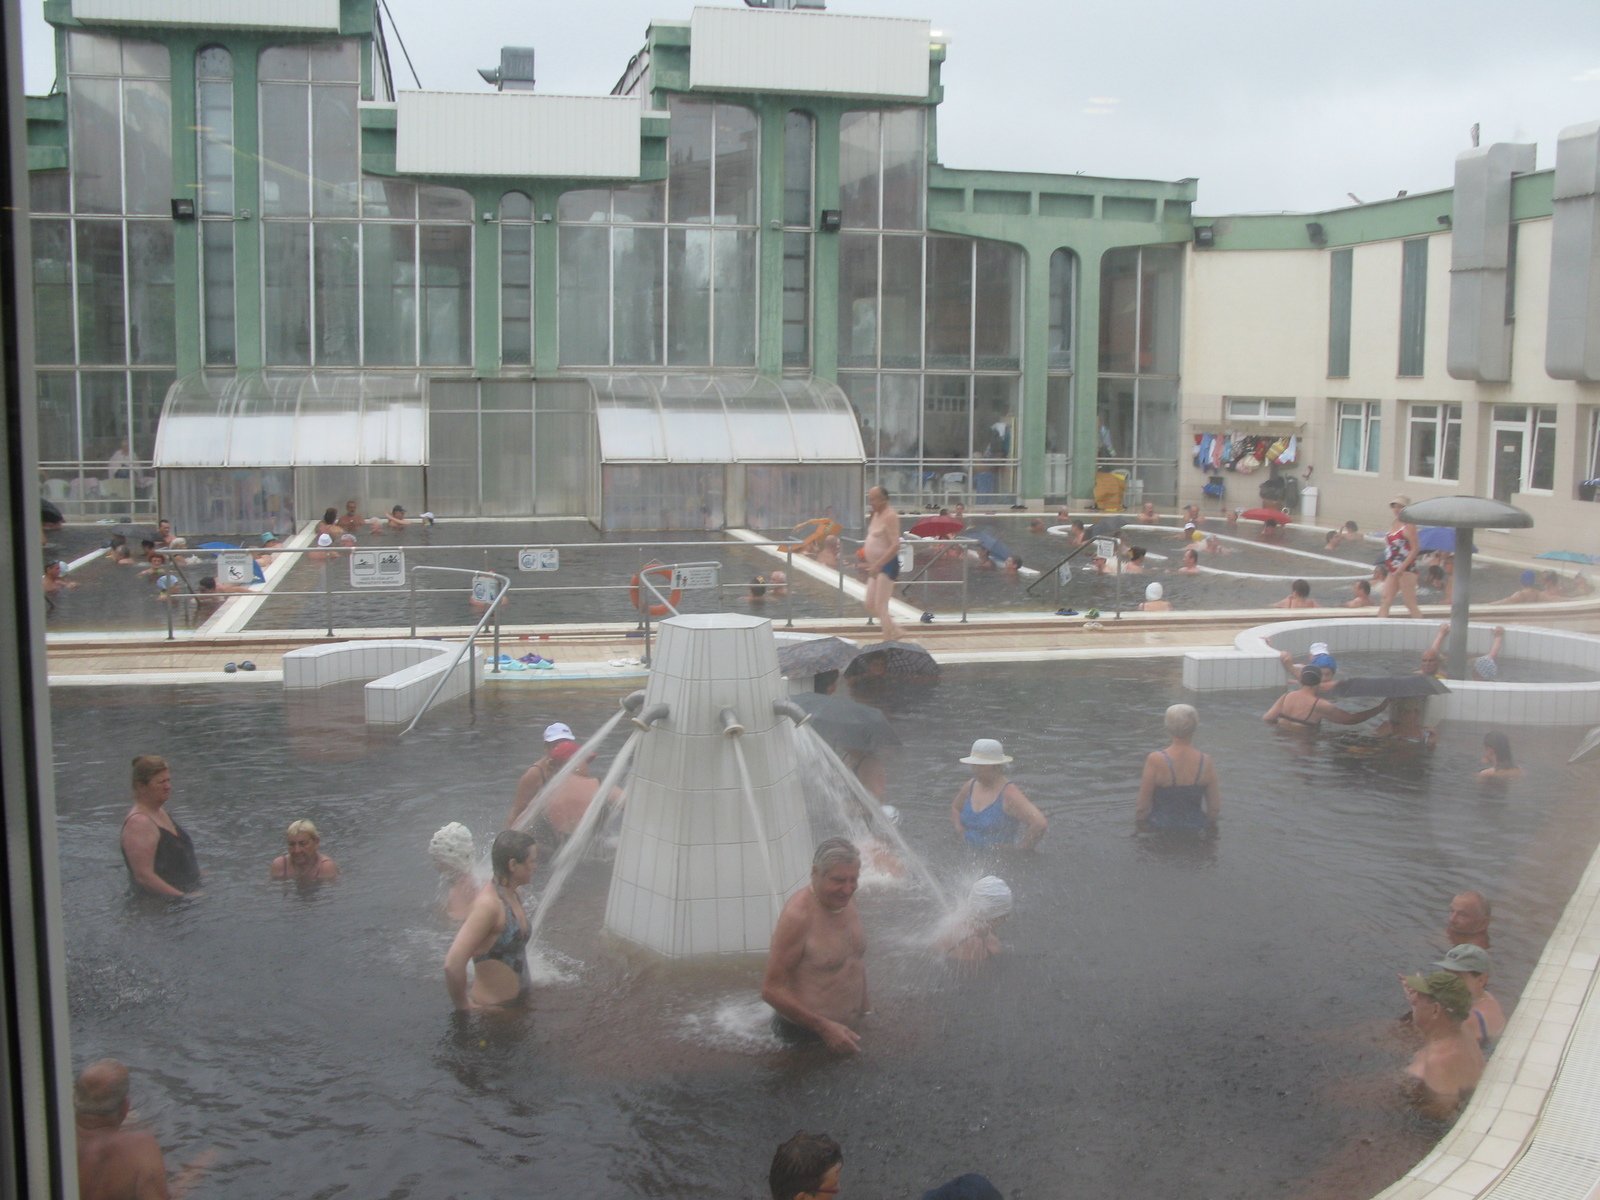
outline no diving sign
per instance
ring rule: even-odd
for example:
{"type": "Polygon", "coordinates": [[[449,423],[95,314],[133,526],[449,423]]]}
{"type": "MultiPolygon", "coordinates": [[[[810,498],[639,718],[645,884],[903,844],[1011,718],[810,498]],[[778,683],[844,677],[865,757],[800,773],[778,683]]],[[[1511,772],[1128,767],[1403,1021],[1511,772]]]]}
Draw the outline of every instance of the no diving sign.
{"type": "Polygon", "coordinates": [[[382,549],[378,550],[357,550],[350,553],[350,585],[357,588],[397,588],[404,585],[406,577],[405,555],[403,549],[382,549]]]}
{"type": "Polygon", "coordinates": [[[255,581],[255,567],[253,557],[247,552],[229,552],[219,554],[217,558],[217,579],[219,583],[231,586],[245,586],[255,581]]]}

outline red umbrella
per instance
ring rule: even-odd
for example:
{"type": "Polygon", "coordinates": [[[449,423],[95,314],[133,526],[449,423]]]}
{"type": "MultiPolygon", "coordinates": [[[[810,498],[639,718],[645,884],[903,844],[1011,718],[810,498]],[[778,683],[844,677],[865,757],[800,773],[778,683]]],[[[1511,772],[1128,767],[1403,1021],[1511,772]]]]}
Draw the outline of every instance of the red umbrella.
{"type": "Polygon", "coordinates": [[[1291,519],[1288,514],[1280,510],[1264,508],[1254,508],[1240,513],[1241,518],[1268,523],[1286,525],[1291,523],[1291,519]]]}
{"type": "Polygon", "coordinates": [[[910,533],[918,537],[935,538],[949,538],[962,531],[965,527],[963,521],[947,516],[934,516],[920,520],[910,528],[910,533]]]}

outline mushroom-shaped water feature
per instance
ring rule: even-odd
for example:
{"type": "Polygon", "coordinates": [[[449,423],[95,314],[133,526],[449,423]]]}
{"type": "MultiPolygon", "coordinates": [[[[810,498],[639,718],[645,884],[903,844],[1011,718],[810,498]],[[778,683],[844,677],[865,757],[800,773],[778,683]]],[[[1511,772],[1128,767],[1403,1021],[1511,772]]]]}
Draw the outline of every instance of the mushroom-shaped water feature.
{"type": "Polygon", "coordinates": [[[1474,531],[1480,528],[1531,528],[1534,522],[1529,513],[1508,503],[1488,498],[1467,496],[1444,496],[1409,504],[1401,513],[1402,520],[1421,526],[1447,527],[1455,529],[1454,585],[1451,612],[1451,625],[1447,648],[1448,675],[1456,679],[1467,679],[1467,629],[1469,621],[1470,579],[1474,531]]]}

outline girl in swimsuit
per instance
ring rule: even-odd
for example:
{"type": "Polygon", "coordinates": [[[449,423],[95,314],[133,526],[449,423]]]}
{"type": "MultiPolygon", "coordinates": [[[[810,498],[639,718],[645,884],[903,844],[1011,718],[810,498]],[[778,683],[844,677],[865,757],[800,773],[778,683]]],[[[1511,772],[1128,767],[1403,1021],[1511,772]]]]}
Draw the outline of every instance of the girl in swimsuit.
{"type": "Polygon", "coordinates": [[[1325,699],[1320,694],[1322,674],[1319,668],[1307,667],[1300,676],[1301,687],[1280,697],[1263,717],[1263,721],[1278,728],[1311,733],[1317,733],[1323,720],[1342,725],[1358,724],[1382,711],[1389,703],[1386,698],[1370,709],[1352,713],[1325,699]]]}
{"type": "Polygon", "coordinates": [[[1421,618],[1416,596],[1418,579],[1414,568],[1419,548],[1418,533],[1415,525],[1405,522],[1400,515],[1402,510],[1411,503],[1408,497],[1398,496],[1389,502],[1394,522],[1385,537],[1385,555],[1383,564],[1387,569],[1378,616],[1385,619],[1398,591],[1403,598],[1411,618],[1421,618]]]}
{"type": "Polygon", "coordinates": [[[1047,830],[1048,820],[1006,776],[1002,768],[1014,759],[1005,754],[1001,743],[993,739],[978,739],[973,745],[971,754],[960,761],[973,767],[973,777],[956,795],[951,809],[956,833],[974,848],[1014,847],[1026,850],[1034,847],[1047,830]]]}
{"type": "Polygon", "coordinates": [[[191,838],[164,808],[171,791],[171,773],[164,759],[150,755],[139,755],[132,760],[132,781],[135,802],[124,820],[121,833],[121,849],[133,883],[144,890],[159,896],[178,898],[197,893],[200,881],[198,866],[191,838]]]}
{"type": "Polygon", "coordinates": [[[518,830],[505,830],[497,836],[491,850],[492,880],[479,893],[447,953],[444,970],[447,990],[457,1010],[468,1011],[501,1006],[519,997],[525,985],[527,973],[525,949],[529,939],[529,923],[517,890],[530,882],[537,860],[537,846],[533,836],[518,830]],[[477,971],[469,995],[466,969],[469,958],[477,971]]]}
{"type": "Polygon", "coordinates": [[[1220,811],[1220,791],[1214,760],[1191,745],[1198,726],[1198,713],[1191,705],[1178,704],[1167,708],[1164,724],[1172,740],[1166,749],[1149,754],[1145,762],[1136,809],[1136,823],[1139,830],[1162,828],[1203,831],[1214,827],[1220,811]]]}

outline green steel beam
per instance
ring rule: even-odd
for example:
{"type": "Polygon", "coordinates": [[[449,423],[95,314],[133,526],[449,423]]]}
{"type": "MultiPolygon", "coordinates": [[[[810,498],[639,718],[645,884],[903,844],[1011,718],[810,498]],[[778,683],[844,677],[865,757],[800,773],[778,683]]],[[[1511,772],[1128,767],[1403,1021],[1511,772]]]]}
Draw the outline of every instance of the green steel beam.
{"type": "MultiPolygon", "coordinates": [[[[197,137],[195,54],[201,44],[195,36],[174,33],[165,38],[172,66],[170,88],[172,135],[172,197],[193,200],[197,214],[201,205],[197,137]]],[[[174,306],[176,371],[179,378],[199,370],[203,364],[200,270],[200,221],[174,221],[174,306]]]]}

